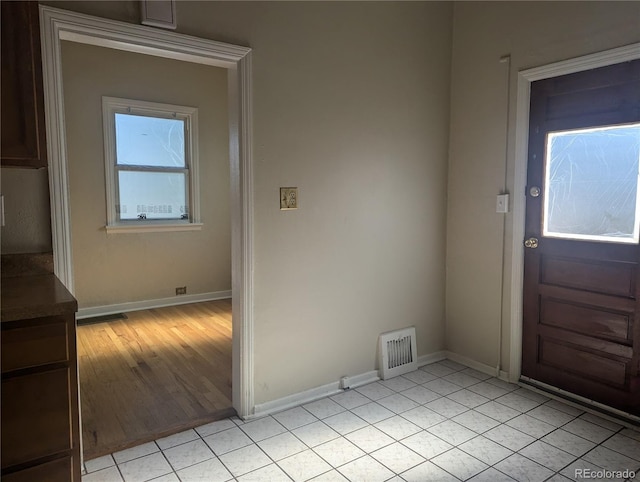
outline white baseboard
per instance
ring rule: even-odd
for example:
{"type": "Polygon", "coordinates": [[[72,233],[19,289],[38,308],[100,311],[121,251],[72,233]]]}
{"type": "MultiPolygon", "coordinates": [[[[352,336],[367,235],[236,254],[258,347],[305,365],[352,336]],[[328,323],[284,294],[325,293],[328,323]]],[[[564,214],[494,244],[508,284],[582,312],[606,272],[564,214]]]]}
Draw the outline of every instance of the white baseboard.
{"type": "Polygon", "coordinates": [[[508,372],[501,370],[500,371],[498,378],[499,378],[504,381],[511,383],[517,383],[517,378],[516,380],[512,380],[511,381],[509,372],[508,372]]]}
{"type": "Polygon", "coordinates": [[[369,372],[349,377],[349,383],[350,381],[349,388],[351,389],[355,388],[380,380],[380,378],[378,370],[374,370],[369,372]]]}
{"type": "MultiPolygon", "coordinates": [[[[340,387],[340,381],[336,381],[325,385],[300,392],[282,398],[256,405],[254,410],[254,414],[245,419],[248,420],[258,418],[295,407],[344,392],[340,387]]],[[[350,389],[356,388],[379,380],[378,371],[376,370],[360,374],[349,377],[350,389]]]]}
{"type": "MultiPolygon", "coordinates": [[[[336,381],[331,383],[287,396],[282,398],[255,405],[253,416],[246,417],[247,420],[258,418],[278,412],[320,399],[342,393],[344,390],[340,388],[340,381],[336,381]]],[[[375,370],[361,374],[348,377],[349,388],[352,389],[380,380],[379,371],[375,370]]],[[[431,354],[418,356],[418,367],[446,359],[446,351],[440,351],[431,354]]]]}
{"type": "MultiPolygon", "coordinates": [[[[260,404],[255,405],[253,415],[246,417],[246,420],[255,419],[302,405],[323,398],[335,395],[344,392],[340,387],[340,381],[336,381],[325,385],[300,392],[285,397],[260,404]]],[[[418,366],[420,367],[446,359],[449,359],[489,375],[496,376],[496,368],[477,362],[469,358],[447,351],[439,351],[430,354],[424,355],[418,357],[418,366]]],[[[351,389],[379,380],[378,370],[348,377],[348,382],[351,389]]],[[[507,375],[506,372],[500,372],[501,377],[507,375]]]]}
{"type": "Polygon", "coordinates": [[[76,318],[81,319],[98,316],[149,309],[192,303],[217,300],[231,298],[232,293],[229,289],[228,291],[222,291],[188,295],[182,295],[173,297],[151,300],[140,301],[84,308],[79,308],[76,318]]]}
{"type": "MultiPolygon", "coordinates": [[[[246,417],[247,420],[255,419],[302,405],[323,398],[335,395],[344,392],[340,387],[340,381],[336,381],[325,385],[300,392],[285,397],[260,404],[255,405],[253,416],[246,417]]],[[[349,388],[352,389],[380,380],[379,372],[376,370],[348,377],[349,388]]],[[[431,354],[418,356],[418,367],[446,359],[446,351],[440,351],[431,354]]]]}
{"type": "Polygon", "coordinates": [[[434,353],[426,355],[418,356],[417,364],[419,368],[420,367],[443,360],[447,358],[447,352],[443,351],[439,351],[434,353]]]}
{"type": "Polygon", "coordinates": [[[343,392],[343,390],[339,388],[340,382],[336,381],[325,385],[300,392],[278,399],[260,404],[256,404],[254,410],[253,414],[245,418],[247,420],[258,418],[278,412],[333,395],[343,392]]]}
{"type": "Polygon", "coordinates": [[[447,351],[446,354],[446,358],[486,374],[494,377],[499,375],[496,368],[476,361],[462,355],[457,354],[453,352],[447,351]]]}

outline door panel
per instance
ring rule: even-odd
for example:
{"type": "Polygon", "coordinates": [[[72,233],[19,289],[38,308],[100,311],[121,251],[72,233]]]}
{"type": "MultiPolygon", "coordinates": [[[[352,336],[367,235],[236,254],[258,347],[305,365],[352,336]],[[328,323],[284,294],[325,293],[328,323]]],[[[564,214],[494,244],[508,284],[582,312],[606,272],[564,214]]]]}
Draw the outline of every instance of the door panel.
{"type": "Polygon", "coordinates": [[[635,264],[616,261],[607,261],[607,262],[576,258],[565,258],[553,256],[543,256],[541,260],[541,282],[546,284],[623,296],[632,297],[635,291],[635,264]]]}
{"type": "Polygon", "coordinates": [[[586,335],[627,344],[631,344],[631,338],[633,318],[631,313],[614,313],[604,310],[600,307],[587,306],[575,304],[568,300],[558,300],[542,296],[540,302],[541,306],[540,323],[547,326],[567,330],[586,335]]]}
{"type": "Polygon", "coordinates": [[[596,381],[612,385],[619,388],[624,388],[626,365],[624,360],[618,360],[599,355],[597,351],[591,352],[586,350],[584,346],[558,343],[556,338],[541,336],[540,349],[540,362],[549,367],[554,367],[560,370],[565,369],[574,374],[596,381]]]}
{"type": "Polygon", "coordinates": [[[525,249],[525,264],[522,374],[532,379],[636,415],[640,415],[640,323],[636,322],[640,308],[640,249],[638,243],[638,231],[640,198],[638,184],[640,141],[640,108],[640,60],[534,82],[531,89],[528,176],[526,218],[526,238],[537,238],[537,247],[525,249]],[[558,141],[553,149],[549,148],[549,143],[558,141]]]}

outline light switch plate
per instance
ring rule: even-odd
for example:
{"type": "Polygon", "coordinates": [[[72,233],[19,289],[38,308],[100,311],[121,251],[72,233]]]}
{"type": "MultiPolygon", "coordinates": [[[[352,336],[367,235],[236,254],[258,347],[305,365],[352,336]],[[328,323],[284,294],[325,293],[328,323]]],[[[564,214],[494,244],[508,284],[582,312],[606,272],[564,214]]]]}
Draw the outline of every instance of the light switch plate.
{"type": "Polygon", "coordinates": [[[298,205],[298,191],[297,187],[280,187],[280,210],[290,210],[297,209],[298,205]]]}

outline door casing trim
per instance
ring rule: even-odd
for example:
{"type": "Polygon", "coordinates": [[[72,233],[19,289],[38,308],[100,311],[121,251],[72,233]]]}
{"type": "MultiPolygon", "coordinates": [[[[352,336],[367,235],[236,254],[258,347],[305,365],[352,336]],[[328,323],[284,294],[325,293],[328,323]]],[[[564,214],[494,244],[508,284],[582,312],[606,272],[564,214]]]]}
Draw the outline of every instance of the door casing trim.
{"type": "Polygon", "coordinates": [[[70,202],[62,75],[61,41],[64,40],[224,68],[228,71],[229,135],[231,211],[232,285],[233,300],[232,395],[233,406],[241,418],[250,415],[254,409],[253,372],[253,213],[252,134],[252,77],[250,48],[202,39],[164,30],[96,17],[40,5],[40,22],[44,85],[53,250],[55,274],[72,293],[74,292],[70,219],[70,202]]]}
{"type": "Polygon", "coordinates": [[[518,72],[517,80],[514,187],[513,198],[513,234],[511,252],[511,278],[512,282],[510,320],[510,359],[508,380],[513,383],[517,383],[521,376],[522,343],[524,252],[526,192],[530,93],[531,82],[606,66],[622,62],[640,59],[640,42],[629,45],[529,69],[518,72]]]}

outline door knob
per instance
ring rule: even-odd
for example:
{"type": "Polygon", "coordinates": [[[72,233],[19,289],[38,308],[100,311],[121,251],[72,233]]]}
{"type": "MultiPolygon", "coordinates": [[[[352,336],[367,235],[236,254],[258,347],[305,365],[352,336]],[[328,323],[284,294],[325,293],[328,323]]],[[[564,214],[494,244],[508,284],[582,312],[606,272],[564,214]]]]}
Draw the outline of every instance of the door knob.
{"type": "Polygon", "coordinates": [[[527,249],[528,248],[534,249],[538,247],[538,239],[534,237],[528,238],[530,239],[525,240],[524,245],[527,249]]]}

